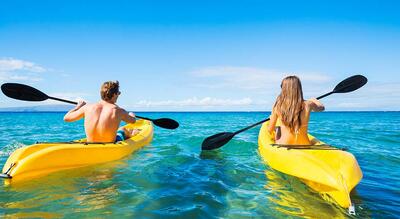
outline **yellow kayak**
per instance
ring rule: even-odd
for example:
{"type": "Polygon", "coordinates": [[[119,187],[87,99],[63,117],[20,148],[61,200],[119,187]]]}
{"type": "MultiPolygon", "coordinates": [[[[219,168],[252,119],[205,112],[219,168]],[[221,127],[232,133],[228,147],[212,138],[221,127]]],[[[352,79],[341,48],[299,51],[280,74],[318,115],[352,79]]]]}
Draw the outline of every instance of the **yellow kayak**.
{"type": "Polygon", "coordinates": [[[72,142],[56,143],[38,143],[18,149],[11,154],[4,166],[2,172],[2,177],[6,177],[5,183],[8,184],[18,181],[22,181],[33,178],[44,176],[50,173],[62,170],[80,167],[107,162],[117,160],[127,156],[137,150],[150,143],[153,136],[153,126],[151,122],[146,120],[139,120],[135,123],[126,125],[127,128],[136,128],[141,130],[138,134],[129,139],[115,143],[86,143],[84,139],[72,142]]]}
{"type": "Polygon", "coordinates": [[[276,145],[274,137],[270,135],[267,129],[269,122],[264,122],[260,130],[258,141],[260,154],[263,159],[270,167],[283,173],[297,177],[314,190],[318,192],[324,197],[335,200],[341,207],[347,208],[351,206],[350,191],[359,183],[362,178],[362,172],[354,156],[350,153],[327,145],[323,142],[310,135],[309,137],[313,145],[309,146],[290,146],[276,145]]]}

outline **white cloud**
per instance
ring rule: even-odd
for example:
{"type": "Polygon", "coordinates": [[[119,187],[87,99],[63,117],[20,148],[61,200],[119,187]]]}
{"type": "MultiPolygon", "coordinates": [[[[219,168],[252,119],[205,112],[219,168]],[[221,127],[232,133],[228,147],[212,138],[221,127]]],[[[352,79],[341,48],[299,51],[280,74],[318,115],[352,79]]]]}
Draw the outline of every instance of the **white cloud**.
{"type": "Polygon", "coordinates": [[[32,62],[20,60],[12,58],[3,58],[1,59],[0,60],[0,72],[10,72],[14,71],[23,70],[31,72],[38,72],[38,73],[47,71],[45,68],[38,65],[32,62]]]}
{"type": "MultiPolygon", "coordinates": [[[[85,93],[81,93],[77,92],[76,93],[73,92],[69,93],[54,93],[48,94],[49,96],[59,98],[61,99],[73,101],[77,102],[81,100],[86,100],[84,99],[91,95],[89,95],[85,93]]],[[[60,103],[59,101],[51,100],[47,102],[49,103],[47,104],[54,104],[55,102],[60,103]]]]}
{"type": "Polygon", "coordinates": [[[295,74],[295,75],[299,76],[303,83],[311,83],[315,84],[329,81],[332,79],[325,74],[317,73],[313,73],[297,72],[293,73],[274,70],[270,70],[258,68],[248,67],[220,66],[216,66],[214,67],[209,67],[196,70],[190,73],[193,75],[201,79],[205,79],[205,82],[201,82],[196,86],[211,88],[225,88],[229,87],[234,88],[238,88],[246,90],[257,90],[264,89],[271,86],[275,87],[280,84],[281,80],[286,76],[295,74]]]}
{"type": "MultiPolygon", "coordinates": [[[[331,74],[307,72],[288,72],[249,67],[219,66],[202,68],[189,73],[197,79],[193,86],[201,87],[213,93],[220,92],[225,94],[230,93],[239,95],[244,94],[253,101],[245,107],[239,109],[264,110],[269,110],[280,90],[279,86],[282,80],[285,76],[295,74],[302,80],[304,96],[306,98],[317,97],[332,90],[343,78],[337,78],[331,74]]],[[[389,83],[379,83],[375,81],[369,81],[367,85],[354,92],[343,94],[336,94],[329,98],[323,100],[328,110],[400,110],[400,83],[393,81],[389,83]]]]}
{"type": "Polygon", "coordinates": [[[41,80],[43,79],[38,76],[39,73],[43,73],[49,70],[32,62],[10,58],[1,58],[0,61],[0,81],[31,81],[36,82],[41,80]]]}
{"type": "Polygon", "coordinates": [[[370,81],[363,87],[356,91],[346,94],[337,94],[339,98],[332,98],[331,102],[336,104],[332,104],[332,108],[340,110],[348,110],[346,109],[355,110],[400,110],[400,83],[393,82],[387,83],[379,83],[372,81],[370,81]]]}
{"type": "Polygon", "coordinates": [[[13,81],[24,81],[37,82],[43,80],[42,78],[37,76],[38,75],[28,74],[19,74],[3,72],[0,72],[0,82],[4,82],[8,81],[12,82],[13,81]]]}
{"type": "Polygon", "coordinates": [[[174,100],[158,101],[154,101],[142,100],[133,105],[135,107],[145,107],[149,108],[156,107],[219,107],[224,106],[222,107],[231,106],[248,106],[252,104],[254,104],[253,103],[252,99],[248,98],[244,98],[235,100],[231,99],[222,99],[207,97],[202,98],[192,97],[194,98],[190,98],[182,100],[174,100]]]}
{"type": "Polygon", "coordinates": [[[23,81],[33,81],[35,82],[43,80],[41,79],[43,78],[35,77],[26,76],[16,75],[10,75],[12,76],[8,76],[9,81],[10,80],[23,81]]]}

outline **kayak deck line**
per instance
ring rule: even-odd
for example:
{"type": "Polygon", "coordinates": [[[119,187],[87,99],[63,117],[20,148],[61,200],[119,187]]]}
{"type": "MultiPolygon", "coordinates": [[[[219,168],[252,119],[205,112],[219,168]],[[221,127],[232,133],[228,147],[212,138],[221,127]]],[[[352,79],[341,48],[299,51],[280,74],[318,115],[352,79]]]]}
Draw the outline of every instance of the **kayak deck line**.
{"type": "Polygon", "coordinates": [[[349,149],[345,148],[340,148],[332,146],[327,144],[315,145],[302,145],[284,144],[271,144],[271,146],[274,146],[280,148],[285,148],[288,150],[295,149],[302,150],[339,150],[346,151],[349,149]]]}
{"type": "Polygon", "coordinates": [[[109,144],[117,144],[121,142],[93,142],[77,141],[60,142],[41,142],[37,141],[37,142],[34,143],[37,144],[82,144],[86,145],[95,144],[104,144],[102,145],[109,144]]]}

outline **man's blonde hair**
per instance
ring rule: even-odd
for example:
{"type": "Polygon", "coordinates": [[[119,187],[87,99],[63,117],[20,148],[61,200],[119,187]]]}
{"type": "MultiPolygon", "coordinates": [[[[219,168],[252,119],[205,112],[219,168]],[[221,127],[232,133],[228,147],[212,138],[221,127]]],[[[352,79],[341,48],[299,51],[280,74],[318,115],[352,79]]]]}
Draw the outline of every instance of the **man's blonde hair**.
{"type": "Polygon", "coordinates": [[[119,91],[119,82],[117,81],[107,81],[106,83],[105,81],[101,87],[101,88],[100,92],[102,100],[106,101],[110,101],[114,95],[115,94],[119,95],[117,94],[121,93],[119,91]]]}

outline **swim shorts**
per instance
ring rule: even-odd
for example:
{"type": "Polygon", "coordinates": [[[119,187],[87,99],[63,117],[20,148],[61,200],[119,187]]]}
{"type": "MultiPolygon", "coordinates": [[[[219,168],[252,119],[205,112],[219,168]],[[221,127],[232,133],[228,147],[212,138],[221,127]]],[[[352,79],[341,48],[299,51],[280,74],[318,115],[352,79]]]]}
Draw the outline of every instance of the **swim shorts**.
{"type": "Polygon", "coordinates": [[[123,130],[118,130],[116,135],[116,139],[115,142],[121,141],[125,140],[125,136],[126,138],[125,133],[123,130]]]}

